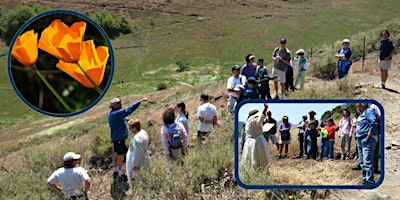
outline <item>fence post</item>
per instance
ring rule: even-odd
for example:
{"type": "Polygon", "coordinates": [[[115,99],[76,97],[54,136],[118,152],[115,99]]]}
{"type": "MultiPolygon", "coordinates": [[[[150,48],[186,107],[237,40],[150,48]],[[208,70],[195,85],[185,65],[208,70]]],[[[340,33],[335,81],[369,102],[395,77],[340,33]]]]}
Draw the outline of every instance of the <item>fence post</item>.
{"type": "Polygon", "coordinates": [[[363,72],[365,57],[365,39],[366,39],[364,35],[363,42],[362,57],[362,70],[363,72]]]}

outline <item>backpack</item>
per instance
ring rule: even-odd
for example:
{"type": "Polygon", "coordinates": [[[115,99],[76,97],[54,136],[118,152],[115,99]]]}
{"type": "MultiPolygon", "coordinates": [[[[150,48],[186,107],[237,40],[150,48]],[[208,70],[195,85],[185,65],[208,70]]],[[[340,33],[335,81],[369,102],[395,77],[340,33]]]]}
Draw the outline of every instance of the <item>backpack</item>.
{"type": "Polygon", "coordinates": [[[174,123],[172,126],[166,125],[167,130],[169,135],[169,140],[168,142],[170,146],[170,148],[175,149],[181,148],[183,145],[182,138],[180,133],[180,129],[179,128],[178,123],[174,123]]]}

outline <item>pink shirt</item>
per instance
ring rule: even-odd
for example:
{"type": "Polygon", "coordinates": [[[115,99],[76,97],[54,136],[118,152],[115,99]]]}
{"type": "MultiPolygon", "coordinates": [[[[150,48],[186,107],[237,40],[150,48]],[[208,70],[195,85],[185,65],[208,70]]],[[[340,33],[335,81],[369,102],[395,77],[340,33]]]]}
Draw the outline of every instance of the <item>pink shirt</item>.
{"type": "Polygon", "coordinates": [[[350,118],[344,118],[344,117],[340,120],[339,127],[339,134],[340,136],[344,136],[346,135],[351,136],[352,122],[350,118]]]}
{"type": "MultiPolygon", "coordinates": [[[[169,155],[170,153],[169,140],[169,136],[167,128],[164,124],[161,129],[161,140],[164,152],[165,152],[165,155],[169,155]]],[[[175,123],[178,123],[179,128],[180,132],[183,142],[183,148],[187,148],[188,146],[188,139],[186,131],[182,123],[178,122],[175,123]]]]}

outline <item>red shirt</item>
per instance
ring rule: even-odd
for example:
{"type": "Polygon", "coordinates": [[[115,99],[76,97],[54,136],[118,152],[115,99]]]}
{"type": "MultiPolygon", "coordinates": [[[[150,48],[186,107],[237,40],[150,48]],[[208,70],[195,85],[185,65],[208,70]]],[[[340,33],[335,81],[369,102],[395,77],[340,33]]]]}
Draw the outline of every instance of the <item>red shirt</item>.
{"type": "Polygon", "coordinates": [[[335,138],[335,133],[336,125],[332,125],[330,126],[325,126],[326,130],[327,130],[328,134],[327,138],[330,140],[334,140],[335,138]]]}

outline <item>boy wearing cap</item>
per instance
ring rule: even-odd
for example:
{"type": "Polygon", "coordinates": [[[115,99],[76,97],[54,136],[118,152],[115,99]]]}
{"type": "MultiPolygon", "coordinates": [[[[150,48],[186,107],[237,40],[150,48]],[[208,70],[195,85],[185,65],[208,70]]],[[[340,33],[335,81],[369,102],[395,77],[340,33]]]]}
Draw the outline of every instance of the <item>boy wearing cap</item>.
{"type": "Polygon", "coordinates": [[[140,106],[141,102],[149,100],[146,98],[142,98],[142,99],[123,109],[122,108],[122,104],[120,98],[112,98],[109,105],[110,111],[108,115],[108,120],[111,131],[111,140],[113,143],[113,168],[115,175],[117,172],[120,177],[124,174],[122,169],[123,165],[124,157],[128,149],[124,141],[128,138],[128,130],[126,124],[127,120],[126,117],[132,113],[140,106]]]}
{"type": "Polygon", "coordinates": [[[278,90],[278,80],[279,80],[281,87],[281,91],[282,95],[286,95],[286,72],[288,68],[288,65],[290,65],[291,56],[290,52],[286,47],[286,39],[281,39],[280,44],[280,46],[275,48],[272,57],[274,61],[272,72],[273,77],[274,76],[278,76],[278,79],[274,80],[274,85],[276,94],[275,99],[279,99],[278,90]]]}
{"type": "Polygon", "coordinates": [[[48,187],[55,191],[59,193],[62,198],[67,198],[74,199],[86,197],[86,193],[89,189],[91,185],[91,180],[85,169],[77,165],[81,155],[77,154],[73,152],[69,152],[64,155],[63,161],[64,159],[64,167],[58,169],[47,179],[47,183],[48,187]],[[55,185],[59,182],[61,186],[55,185]]]}
{"type": "Polygon", "coordinates": [[[306,57],[304,56],[305,52],[303,49],[299,49],[296,53],[297,57],[295,59],[296,62],[297,60],[298,72],[295,79],[294,86],[296,89],[297,87],[298,82],[300,82],[300,88],[301,90],[304,86],[305,78],[306,71],[308,66],[308,61],[306,57]]]}
{"type": "Polygon", "coordinates": [[[317,125],[318,124],[314,121],[309,124],[309,129],[305,132],[305,136],[307,143],[306,147],[306,151],[307,159],[310,159],[311,157],[315,160],[317,156],[318,147],[317,144],[317,137],[321,136],[320,135],[317,129],[316,130],[317,125]]]}
{"type": "Polygon", "coordinates": [[[266,99],[267,96],[267,99],[271,99],[269,84],[269,80],[270,80],[274,79],[268,76],[267,68],[268,67],[264,66],[264,59],[260,58],[257,61],[257,67],[255,77],[258,83],[258,86],[261,100],[262,99],[266,99]]]}
{"type": "Polygon", "coordinates": [[[247,86],[245,88],[245,95],[246,99],[259,99],[259,92],[256,85],[257,83],[256,84],[256,79],[253,77],[249,77],[251,78],[248,78],[247,82],[247,86]]]}
{"type": "Polygon", "coordinates": [[[201,94],[200,98],[201,104],[198,108],[197,113],[198,118],[199,116],[198,135],[198,139],[200,143],[203,139],[204,141],[204,136],[208,135],[212,129],[212,127],[217,125],[217,111],[215,106],[210,103],[209,102],[209,95],[207,94],[201,94]]]}
{"type": "Polygon", "coordinates": [[[342,45],[337,52],[335,56],[338,60],[337,64],[338,68],[338,75],[339,79],[341,79],[345,77],[348,73],[349,69],[352,64],[351,58],[352,52],[349,46],[350,44],[350,40],[348,39],[344,39],[342,43],[342,45]]]}
{"type": "Polygon", "coordinates": [[[227,89],[229,93],[230,91],[230,96],[227,103],[227,112],[233,114],[234,112],[234,106],[239,96],[237,94],[234,90],[234,88],[238,85],[240,85],[245,86],[246,82],[246,76],[240,74],[240,66],[236,65],[235,65],[231,67],[233,75],[234,76],[229,77],[227,83],[227,89]]]}
{"type": "Polygon", "coordinates": [[[251,77],[255,77],[256,69],[257,65],[254,62],[255,57],[254,54],[250,54],[245,57],[246,64],[243,65],[242,69],[241,74],[245,76],[247,79],[251,77]]]}

